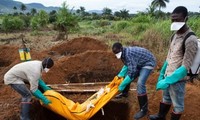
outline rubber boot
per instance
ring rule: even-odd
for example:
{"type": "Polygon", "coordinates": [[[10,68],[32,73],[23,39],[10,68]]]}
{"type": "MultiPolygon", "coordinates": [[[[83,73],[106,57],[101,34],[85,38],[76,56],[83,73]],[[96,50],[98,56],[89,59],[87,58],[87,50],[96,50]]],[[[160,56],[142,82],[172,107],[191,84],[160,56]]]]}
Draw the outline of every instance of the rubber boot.
{"type": "Polygon", "coordinates": [[[166,120],[166,116],[169,110],[170,110],[171,104],[167,104],[160,102],[160,104],[159,113],[154,115],[150,115],[149,118],[149,120],[166,120]]]}
{"type": "Polygon", "coordinates": [[[138,96],[139,105],[140,107],[140,111],[138,112],[134,115],[134,119],[138,120],[139,119],[145,116],[146,114],[147,116],[148,110],[148,100],[147,95],[142,95],[144,96],[138,96]]]}
{"type": "Polygon", "coordinates": [[[22,102],[21,105],[21,111],[20,120],[30,120],[30,116],[29,113],[31,105],[31,102],[22,102]]]}
{"type": "Polygon", "coordinates": [[[173,112],[171,114],[171,120],[179,120],[181,116],[181,114],[177,114],[173,112]]]}
{"type": "Polygon", "coordinates": [[[128,92],[130,88],[130,84],[128,85],[127,85],[123,91],[114,97],[118,99],[124,97],[128,97],[128,92]]]}

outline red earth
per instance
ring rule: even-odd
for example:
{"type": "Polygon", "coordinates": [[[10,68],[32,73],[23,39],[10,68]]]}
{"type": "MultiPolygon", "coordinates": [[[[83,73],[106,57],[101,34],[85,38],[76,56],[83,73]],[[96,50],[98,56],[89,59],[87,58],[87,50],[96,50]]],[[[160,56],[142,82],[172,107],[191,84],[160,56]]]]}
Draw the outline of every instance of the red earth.
{"type": "MultiPolygon", "coordinates": [[[[48,56],[52,57],[54,59],[55,63],[54,67],[46,74],[43,74],[44,81],[48,84],[62,84],[72,82],[72,83],[93,82],[98,82],[111,81],[114,77],[120,70],[123,65],[121,61],[116,59],[107,45],[101,41],[92,38],[86,37],[82,37],[60,43],[52,47],[39,52],[37,51],[31,50],[31,56],[34,61],[36,59],[41,60],[48,56]]],[[[3,85],[3,77],[6,72],[14,65],[20,63],[18,49],[19,47],[11,45],[0,45],[0,97],[0,120],[15,120],[19,119],[20,109],[20,95],[10,88],[10,86],[3,85]]],[[[124,98],[120,100],[112,99],[108,104],[104,106],[105,115],[103,117],[101,110],[90,119],[95,120],[132,120],[134,115],[139,109],[136,93],[136,91],[130,91],[130,94],[128,98],[124,98]]],[[[185,110],[182,116],[181,120],[200,120],[199,116],[200,114],[199,107],[200,109],[200,92],[198,92],[199,88],[199,82],[197,81],[193,84],[188,83],[186,86],[185,107],[185,110]]],[[[158,63],[158,64],[155,70],[149,78],[147,84],[148,95],[149,101],[149,114],[153,114],[158,112],[159,104],[162,98],[162,91],[156,91],[155,87],[160,68],[163,63],[158,63]]],[[[33,104],[31,110],[31,119],[36,120],[65,120],[62,117],[42,107],[39,103],[37,99],[33,99],[33,104]]],[[[70,94],[62,93],[66,97],[80,103],[87,99],[91,94],[89,93],[70,94]]],[[[145,117],[140,120],[147,120],[147,117],[145,117]]],[[[167,117],[169,119],[170,115],[169,113],[167,117]]]]}

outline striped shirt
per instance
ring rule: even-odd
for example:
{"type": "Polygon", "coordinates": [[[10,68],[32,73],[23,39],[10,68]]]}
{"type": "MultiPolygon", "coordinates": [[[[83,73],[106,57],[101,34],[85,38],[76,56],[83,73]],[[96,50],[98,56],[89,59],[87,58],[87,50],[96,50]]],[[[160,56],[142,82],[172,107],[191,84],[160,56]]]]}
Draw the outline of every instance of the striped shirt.
{"type": "Polygon", "coordinates": [[[186,35],[193,30],[189,29],[183,34],[175,34],[171,43],[170,46],[168,53],[167,58],[168,65],[166,69],[165,76],[167,76],[171,74],[178,68],[182,65],[186,67],[187,70],[189,70],[192,64],[194,58],[196,54],[198,46],[197,45],[197,37],[193,35],[192,35],[186,40],[185,45],[185,53],[183,53],[183,41],[186,35]]]}
{"type": "Polygon", "coordinates": [[[140,47],[139,47],[133,46],[135,47],[123,47],[122,58],[121,58],[123,63],[127,66],[128,66],[127,76],[128,74],[129,76],[132,80],[134,76],[138,73],[140,69],[145,67],[146,68],[152,69],[154,68],[156,64],[156,60],[153,54],[148,50],[144,48],[140,47]]]}

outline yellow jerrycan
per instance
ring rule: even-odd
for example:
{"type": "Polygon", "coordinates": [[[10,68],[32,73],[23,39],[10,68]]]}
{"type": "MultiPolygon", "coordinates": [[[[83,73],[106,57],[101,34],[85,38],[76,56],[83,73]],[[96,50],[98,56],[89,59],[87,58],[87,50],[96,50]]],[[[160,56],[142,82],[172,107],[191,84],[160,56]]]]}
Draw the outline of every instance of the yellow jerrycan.
{"type": "Polygon", "coordinates": [[[30,49],[28,48],[21,48],[23,49],[19,49],[20,60],[23,61],[30,61],[31,60],[30,49]]]}
{"type": "Polygon", "coordinates": [[[23,35],[22,38],[22,48],[19,49],[20,60],[23,61],[30,61],[31,60],[30,49],[26,47],[25,43],[26,43],[23,38],[23,35]]]}

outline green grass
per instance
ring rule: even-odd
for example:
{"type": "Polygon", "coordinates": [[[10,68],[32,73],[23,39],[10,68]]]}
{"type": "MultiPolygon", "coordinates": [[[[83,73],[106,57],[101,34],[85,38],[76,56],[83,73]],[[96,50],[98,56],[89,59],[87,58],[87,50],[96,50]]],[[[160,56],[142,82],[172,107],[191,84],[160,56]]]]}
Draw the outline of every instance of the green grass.
{"type": "MultiPolygon", "coordinates": [[[[167,53],[170,38],[173,33],[170,29],[171,22],[170,18],[166,20],[162,19],[156,19],[152,17],[144,15],[141,15],[136,17],[129,20],[111,21],[102,20],[90,21],[83,21],[79,22],[80,28],[81,28],[77,34],[81,35],[94,36],[101,36],[110,47],[113,43],[117,41],[121,42],[123,45],[127,46],[136,44],[147,48],[151,50],[161,62],[162,61],[164,60],[167,53]]],[[[200,17],[196,15],[196,17],[189,18],[188,23],[188,24],[200,39],[200,17]]]]}
{"type": "Polygon", "coordinates": [[[1,25],[3,21],[0,17],[0,25],[1,25]]]}

